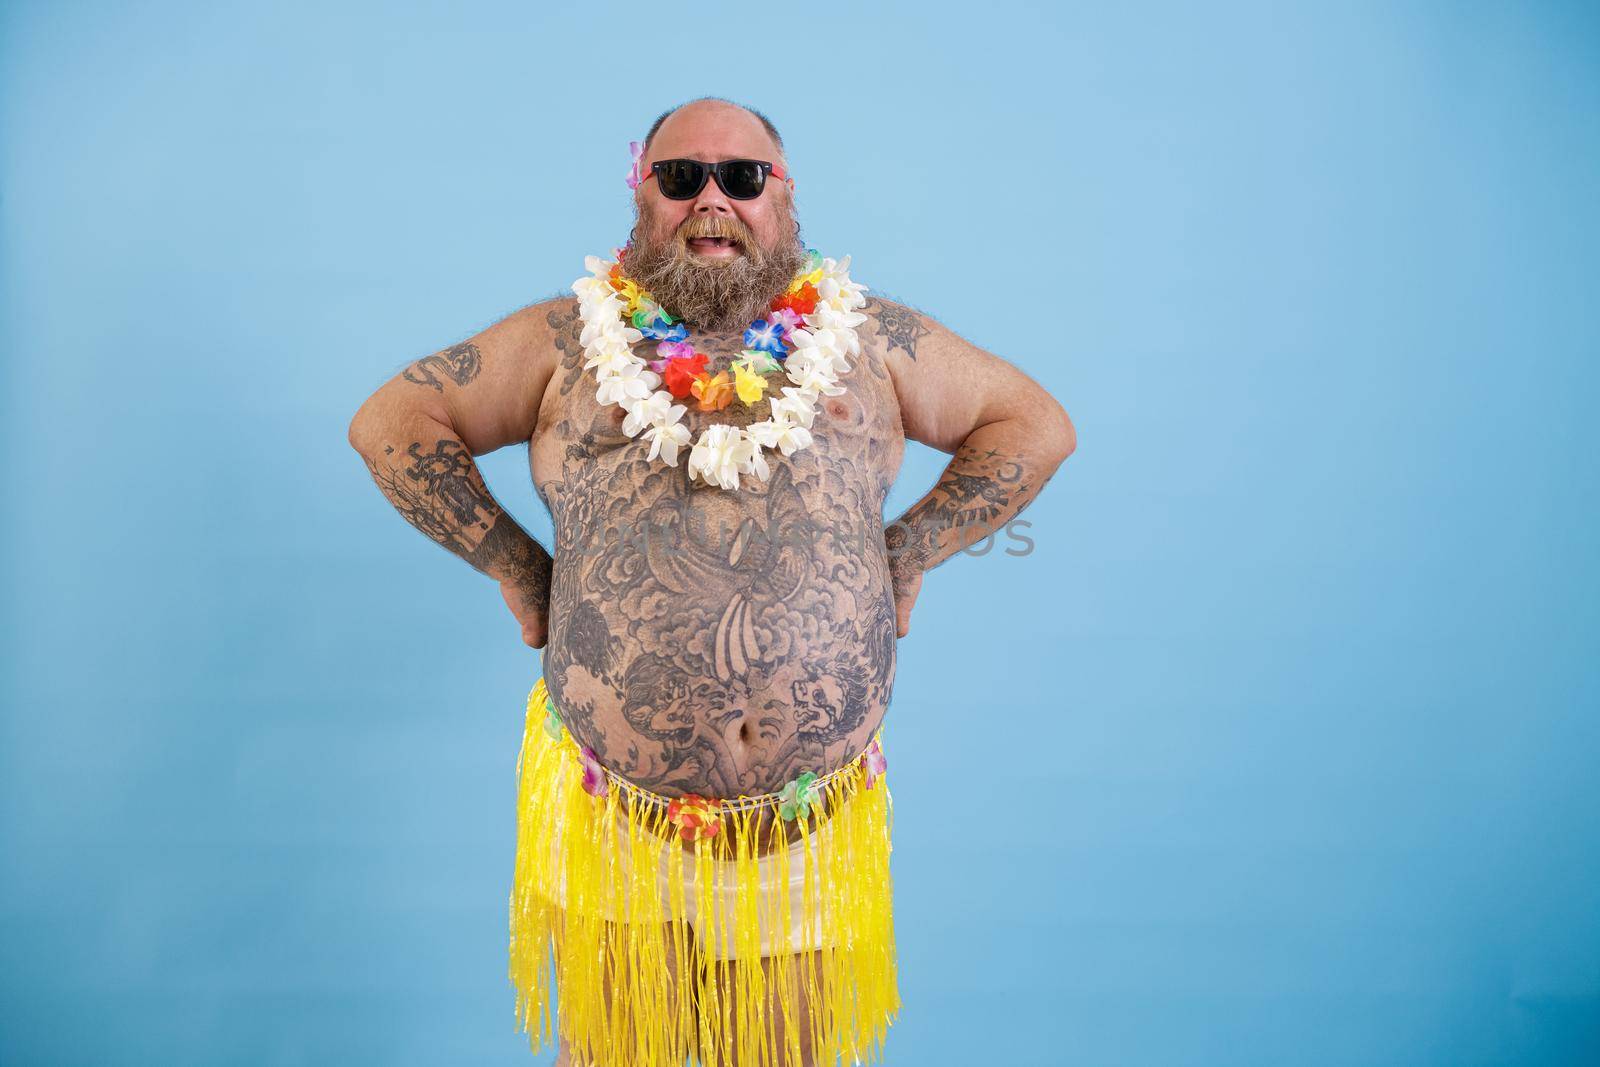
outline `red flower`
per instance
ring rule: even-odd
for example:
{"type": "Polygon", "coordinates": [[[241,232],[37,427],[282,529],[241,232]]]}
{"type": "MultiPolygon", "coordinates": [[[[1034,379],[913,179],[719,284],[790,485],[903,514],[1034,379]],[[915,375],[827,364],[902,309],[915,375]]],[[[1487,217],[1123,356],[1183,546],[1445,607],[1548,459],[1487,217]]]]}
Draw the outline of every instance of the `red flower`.
{"type": "Polygon", "coordinates": [[[674,357],[668,361],[662,373],[663,382],[673,397],[680,399],[689,396],[694,379],[705,372],[707,357],[703,354],[698,352],[689,357],[674,357]]]}
{"type": "Polygon", "coordinates": [[[789,309],[798,315],[808,315],[814,312],[819,296],[815,287],[808,282],[803,284],[798,292],[781,294],[771,305],[771,310],[789,309]]]}

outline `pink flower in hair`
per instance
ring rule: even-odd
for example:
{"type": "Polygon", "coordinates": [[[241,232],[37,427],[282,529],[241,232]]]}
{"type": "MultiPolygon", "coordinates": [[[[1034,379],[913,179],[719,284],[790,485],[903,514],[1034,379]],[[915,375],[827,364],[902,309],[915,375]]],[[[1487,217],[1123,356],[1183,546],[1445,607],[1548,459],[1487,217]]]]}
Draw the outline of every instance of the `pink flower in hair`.
{"type": "Polygon", "coordinates": [[[630,190],[635,189],[643,182],[642,158],[644,153],[644,145],[640,142],[630,142],[629,146],[631,157],[630,169],[626,181],[630,190]]]}

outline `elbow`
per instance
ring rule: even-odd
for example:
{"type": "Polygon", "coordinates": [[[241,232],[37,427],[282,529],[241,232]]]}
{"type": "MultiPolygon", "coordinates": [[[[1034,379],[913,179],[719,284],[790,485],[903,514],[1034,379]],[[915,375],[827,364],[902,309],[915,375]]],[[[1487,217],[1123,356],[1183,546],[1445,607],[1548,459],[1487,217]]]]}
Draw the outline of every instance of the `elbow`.
{"type": "Polygon", "coordinates": [[[352,448],[363,455],[370,455],[378,446],[377,442],[378,432],[375,426],[378,420],[374,396],[365,401],[351,419],[347,432],[347,439],[352,448]]]}
{"type": "MultiPolygon", "coordinates": [[[[446,414],[416,400],[394,392],[386,386],[369,396],[352,416],[347,429],[347,439],[352,448],[369,459],[376,457],[403,435],[415,435],[425,425],[438,427],[449,433],[454,433],[446,414]]],[[[407,441],[418,440],[413,436],[404,436],[407,441]]]]}
{"type": "Polygon", "coordinates": [[[1050,443],[1052,451],[1058,464],[1065,461],[1075,451],[1077,444],[1077,436],[1075,426],[1065,410],[1057,403],[1045,437],[1050,443]]]}

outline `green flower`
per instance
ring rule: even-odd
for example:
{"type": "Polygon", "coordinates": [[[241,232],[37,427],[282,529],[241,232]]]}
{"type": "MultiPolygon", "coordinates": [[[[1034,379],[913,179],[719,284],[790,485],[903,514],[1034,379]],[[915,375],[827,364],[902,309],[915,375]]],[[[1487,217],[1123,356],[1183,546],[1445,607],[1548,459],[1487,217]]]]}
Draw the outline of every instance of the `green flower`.
{"type": "Polygon", "coordinates": [[[547,717],[544,723],[544,729],[546,733],[552,740],[560,741],[563,730],[563,725],[556,708],[554,704],[547,702],[547,717]]]}
{"type": "Polygon", "coordinates": [[[806,771],[786,784],[780,794],[779,816],[785,821],[792,821],[799,817],[809,817],[811,806],[820,802],[819,791],[815,784],[818,777],[814,772],[806,771]]]}
{"type": "Polygon", "coordinates": [[[735,361],[735,367],[743,363],[751,372],[763,375],[782,371],[783,365],[769,353],[752,349],[746,349],[741,352],[741,358],[735,361]]]}

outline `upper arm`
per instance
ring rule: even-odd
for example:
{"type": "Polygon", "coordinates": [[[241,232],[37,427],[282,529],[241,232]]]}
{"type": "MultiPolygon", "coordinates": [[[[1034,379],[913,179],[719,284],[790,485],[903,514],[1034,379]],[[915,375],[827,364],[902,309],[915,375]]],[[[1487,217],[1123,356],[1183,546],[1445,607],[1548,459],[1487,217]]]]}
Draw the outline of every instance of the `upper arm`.
{"type": "Polygon", "coordinates": [[[997,356],[969,342],[930,317],[904,305],[874,297],[865,310],[883,349],[900,408],[906,437],[952,455],[969,434],[981,426],[1007,419],[1037,420],[1041,438],[1059,444],[1064,454],[1071,452],[1076,440],[1071,421],[1058,401],[1024,372],[997,356]]]}
{"type": "Polygon", "coordinates": [[[543,396],[559,357],[557,337],[568,322],[571,298],[557,298],[524,307],[460,343],[411,362],[373,394],[367,404],[390,409],[392,405],[422,412],[450,427],[475,456],[532,438],[543,396]]]}

